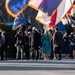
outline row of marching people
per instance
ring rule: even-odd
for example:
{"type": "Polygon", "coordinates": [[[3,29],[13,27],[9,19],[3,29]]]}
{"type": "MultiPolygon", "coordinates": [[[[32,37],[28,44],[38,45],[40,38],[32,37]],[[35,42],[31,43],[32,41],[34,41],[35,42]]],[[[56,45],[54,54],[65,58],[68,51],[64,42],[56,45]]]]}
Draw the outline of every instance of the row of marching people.
{"type": "Polygon", "coordinates": [[[44,53],[46,60],[48,56],[50,53],[50,59],[55,59],[62,60],[62,54],[66,54],[65,55],[66,58],[70,57],[68,58],[74,59],[75,57],[75,33],[73,32],[72,32],[69,34],[65,33],[64,35],[62,31],[58,30],[58,28],[56,28],[52,30],[51,29],[44,32],[44,33],[41,38],[42,42],[42,50],[44,50],[44,53]],[[58,53],[58,58],[57,56],[58,53]],[[45,49],[45,47],[46,47],[46,48],[45,49]],[[49,54],[48,55],[48,53],[49,53],[49,54]],[[68,56],[68,55],[69,55],[70,56],[68,56]]]}
{"type": "Polygon", "coordinates": [[[17,50],[16,53],[16,57],[17,61],[19,58],[23,59],[27,59],[27,60],[31,59],[35,60],[34,59],[38,60],[39,59],[44,59],[45,60],[50,59],[54,59],[56,56],[56,59],[61,60],[62,58],[62,54],[63,50],[67,50],[65,51],[67,56],[68,52],[69,52],[71,58],[75,57],[74,56],[73,54],[74,52],[73,47],[71,51],[68,49],[70,49],[70,45],[71,43],[69,38],[70,38],[70,37],[67,39],[66,38],[66,34],[64,37],[63,33],[56,28],[55,30],[50,30],[52,29],[48,30],[44,30],[42,33],[40,30],[36,29],[36,27],[31,28],[33,29],[25,29],[25,30],[23,33],[21,30],[17,32],[16,36],[15,34],[16,42],[15,46],[17,50]],[[57,59],[56,54],[60,55],[59,56],[57,59]],[[66,42],[68,40],[67,44],[68,43],[67,45],[66,42]]]}
{"type": "Polygon", "coordinates": [[[15,45],[17,49],[16,55],[16,59],[20,59],[19,58],[19,56],[21,56],[20,58],[22,59],[26,58],[25,59],[29,60],[30,58],[30,50],[31,48],[33,53],[32,54],[32,58],[34,59],[36,59],[34,58],[39,59],[39,47],[41,43],[41,36],[39,31],[35,29],[37,28],[33,27],[32,30],[25,29],[24,33],[21,32],[23,31],[18,31],[16,35],[15,34],[16,40],[16,44],[15,45]],[[38,55],[34,56],[34,52],[36,49],[36,54],[38,55]],[[22,54],[19,55],[19,54],[20,52],[22,54]],[[23,56],[25,53],[25,57],[23,56]]]}

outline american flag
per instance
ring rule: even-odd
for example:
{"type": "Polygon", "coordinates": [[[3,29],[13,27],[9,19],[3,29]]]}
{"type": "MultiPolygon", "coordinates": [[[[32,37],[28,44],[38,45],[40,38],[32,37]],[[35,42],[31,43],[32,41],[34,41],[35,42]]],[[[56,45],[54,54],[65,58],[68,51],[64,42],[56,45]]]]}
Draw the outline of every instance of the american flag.
{"type": "Polygon", "coordinates": [[[66,13],[68,12],[72,5],[74,1],[75,0],[56,0],[58,1],[54,0],[38,0],[38,4],[36,6],[37,0],[31,0],[31,2],[29,4],[31,7],[39,11],[38,12],[38,13],[36,17],[36,20],[48,27],[50,27],[50,28],[58,24],[66,13]],[[34,3],[33,4],[33,2],[34,2],[34,3]],[[40,14],[39,15],[39,13],[40,13],[40,14]]]}

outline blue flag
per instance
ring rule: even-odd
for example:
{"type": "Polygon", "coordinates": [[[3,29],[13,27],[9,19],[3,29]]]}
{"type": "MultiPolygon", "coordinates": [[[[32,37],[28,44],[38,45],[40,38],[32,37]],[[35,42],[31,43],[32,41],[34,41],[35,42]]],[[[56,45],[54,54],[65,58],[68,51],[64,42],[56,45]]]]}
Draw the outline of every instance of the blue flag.
{"type": "Polygon", "coordinates": [[[26,8],[29,1],[30,0],[6,0],[5,6],[7,11],[11,16],[15,17],[20,15],[26,8]]]}
{"type": "Polygon", "coordinates": [[[60,22],[56,25],[58,29],[58,30],[63,31],[61,32],[66,33],[67,32],[65,27],[62,22],[60,22]]]}
{"type": "Polygon", "coordinates": [[[26,23],[26,22],[22,14],[21,14],[17,17],[19,18],[14,20],[14,24],[12,29],[14,30],[21,26],[21,25],[25,25],[26,23]]]}
{"type": "Polygon", "coordinates": [[[18,28],[19,27],[23,24],[26,23],[25,19],[22,14],[22,13],[26,8],[29,1],[30,0],[6,0],[5,5],[6,9],[8,13],[9,14],[13,17],[15,17],[13,28],[14,29],[18,28]]]}

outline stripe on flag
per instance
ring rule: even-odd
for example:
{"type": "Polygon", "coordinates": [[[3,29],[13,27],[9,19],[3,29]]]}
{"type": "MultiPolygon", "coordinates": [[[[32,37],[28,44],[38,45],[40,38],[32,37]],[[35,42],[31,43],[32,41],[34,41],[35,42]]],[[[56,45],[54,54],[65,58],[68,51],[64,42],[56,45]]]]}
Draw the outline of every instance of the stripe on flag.
{"type": "Polygon", "coordinates": [[[33,0],[29,1],[28,5],[33,8],[35,9],[39,9],[38,8],[43,0],[33,0]]]}

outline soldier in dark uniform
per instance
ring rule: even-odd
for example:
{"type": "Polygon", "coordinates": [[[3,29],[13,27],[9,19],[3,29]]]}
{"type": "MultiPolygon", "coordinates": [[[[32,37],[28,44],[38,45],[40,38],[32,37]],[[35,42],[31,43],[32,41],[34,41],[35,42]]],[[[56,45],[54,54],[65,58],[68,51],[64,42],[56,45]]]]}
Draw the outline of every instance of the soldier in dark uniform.
{"type": "Polygon", "coordinates": [[[55,48],[59,55],[59,59],[57,60],[61,60],[62,58],[61,54],[62,54],[63,42],[63,35],[61,31],[60,31],[56,28],[55,36],[54,39],[54,43],[58,45],[56,48],[55,48]]]}

